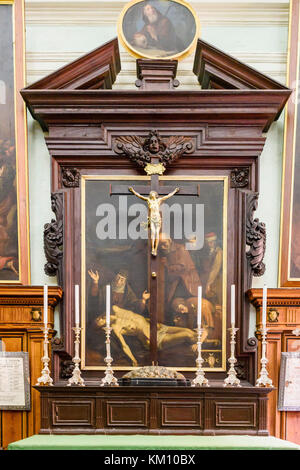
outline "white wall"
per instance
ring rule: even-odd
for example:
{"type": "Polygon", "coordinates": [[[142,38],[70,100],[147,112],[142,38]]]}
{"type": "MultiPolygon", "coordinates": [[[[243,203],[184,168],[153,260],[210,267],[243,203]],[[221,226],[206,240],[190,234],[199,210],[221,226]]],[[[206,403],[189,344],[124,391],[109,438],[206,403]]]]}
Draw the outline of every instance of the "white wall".
{"type": "MultiPolygon", "coordinates": [[[[27,82],[30,84],[65,64],[116,36],[116,26],[117,18],[125,3],[116,0],[104,1],[73,1],[31,0],[25,2],[26,22],[26,48],[27,82]]],[[[286,77],[289,1],[256,1],[251,2],[239,1],[190,1],[198,13],[201,24],[201,38],[285,84],[286,77]]],[[[260,177],[261,183],[261,192],[257,216],[267,224],[267,248],[265,260],[267,267],[265,276],[253,280],[253,287],[261,287],[265,281],[269,287],[277,287],[278,265],[283,133],[283,115],[280,120],[273,124],[268,134],[267,142],[261,157],[260,177]]],[[[53,217],[50,207],[50,160],[44,141],[43,133],[37,124],[29,117],[28,124],[29,140],[28,144],[29,166],[31,261],[32,284],[55,284],[56,280],[45,275],[43,268],[45,261],[43,250],[43,225],[53,217]]],[[[116,82],[115,88],[134,88],[135,74],[135,60],[125,51],[121,49],[122,70],[116,82]]],[[[179,64],[178,77],[181,83],[181,89],[199,87],[192,72],[193,55],[179,64]]],[[[255,320],[253,311],[250,328],[253,335],[255,320]]]]}

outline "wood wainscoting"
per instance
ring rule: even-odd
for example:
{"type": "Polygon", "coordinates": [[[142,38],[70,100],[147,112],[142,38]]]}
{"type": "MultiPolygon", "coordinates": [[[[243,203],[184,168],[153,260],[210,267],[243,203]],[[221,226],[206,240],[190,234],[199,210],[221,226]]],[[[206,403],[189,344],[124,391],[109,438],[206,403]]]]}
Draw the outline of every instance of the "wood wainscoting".
{"type": "Polygon", "coordinates": [[[242,387],[232,387],[224,388],[223,381],[210,382],[210,387],[186,387],[182,386],[172,387],[149,387],[140,386],[100,387],[99,382],[95,385],[89,384],[85,387],[68,387],[66,382],[59,383],[51,387],[34,387],[41,393],[41,434],[174,434],[207,435],[227,435],[225,434],[267,436],[267,404],[270,388],[258,388],[242,382],[242,387]]]}
{"type": "MultiPolygon", "coordinates": [[[[43,322],[43,287],[39,286],[0,286],[0,331],[1,351],[14,352],[21,351],[29,353],[30,376],[31,390],[31,407],[30,411],[14,411],[0,410],[0,448],[6,448],[9,443],[28,437],[39,432],[40,426],[40,398],[39,394],[32,386],[36,384],[38,378],[41,374],[41,359],[43,355],[43,334],[42,330],[43,322]]],[[[48,287],[48,294],[49,305],[48,312],[49,323],[53,333],[54,308],[62,297],[62,289],[59,287],[48,287]]]]}
{"type": "MultiPolygon", "coordinates": [[[[267,312],[267,338],[268,342],[267,346],[268,370],[274,386],[276,389],[269,394],[268,411],[268,429],[271,435],[300,444],[300,411],[278,411],[277,407],[281,353],[284,352],[300,352],[300,336],[297,336],[293,331],[300,327],[300,288],[275,288],[273,289],[268,289],[267,312]]],[[[258,331],[262,324],[262,289],[251,289],[247,293],[250,300],[256,308],[256,326],[258,331]]],[[[258,361],[260,358],[260,346],[259,350],[258,361]]]]}

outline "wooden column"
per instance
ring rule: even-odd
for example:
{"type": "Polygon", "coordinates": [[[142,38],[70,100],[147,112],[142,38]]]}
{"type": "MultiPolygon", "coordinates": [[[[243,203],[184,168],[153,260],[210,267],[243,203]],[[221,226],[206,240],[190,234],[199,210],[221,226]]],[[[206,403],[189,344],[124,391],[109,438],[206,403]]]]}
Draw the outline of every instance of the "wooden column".
{"type": "MultiPolygon", "coordinates": [[[[300,327],[300,289],[284,288],[272,289],[268,289],[267,314],[267,334],[268,346],[267,344],[268,371],[275,388],[269,395],[268,410],[268,429],[271,435],[300,444],[300,412],[282,412],[277,410],[280,365],[281,352],[293,352],[300,351],[300,336],[296,336],[293,332],[295,329],[300,327]]],[[[262,324],[262,289],[251,289],[247,293],[250,300],[256,308],[256,326],[258,331],[262,324]]],[[[259,340],[259,349],[258,360],[260,360],[261,354],[261,344],[259,340]]]]}
{"type": "MultiPolygon", "coordinates": [[[[30,375],[30,380],[31,386],[35,385],[38,377],[41,375],[41,359],[43,355],[43,334],[42,330],[43,322],[43,287],[39,286],[16,286],[12,287],[4,286],[0,286],[0,337],[2,349],[8,352],[21,351],[29,353],[30,375]]],[[[12,411],[0,410],[0,448],[6,448],[9,443],[18,440],[28,437],[39,432],[40,426],[40,400],[39,393],[31,387],[31,411],[12,411]]],[[[59,287],[49,287],[48,292],[49,304],[48,317],[51,328],[53,329],[54,323],[54,308],[62,297],[62,289],[59,287]]],[[[54,332],[52,329],[51,336],[53,336],[54,332]]]]}

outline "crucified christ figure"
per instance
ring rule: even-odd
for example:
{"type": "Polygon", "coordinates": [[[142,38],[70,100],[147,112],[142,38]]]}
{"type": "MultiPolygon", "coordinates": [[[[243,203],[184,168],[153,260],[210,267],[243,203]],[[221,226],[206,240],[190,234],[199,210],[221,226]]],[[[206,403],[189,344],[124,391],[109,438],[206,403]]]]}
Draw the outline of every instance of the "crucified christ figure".
{"type": "Polygon", "coordinates": [[[152,255],[157,257],[157,250],[158,248],[160,231],[162,222],[160,212],[160,207],[161,203],[174,195],[178,192],[180,188],[177,188],[173,191],[167,195],[162,197],[158,197],[158,192],[151,190],[148,197],[143,196],[137,192],[131,187],[128,187],[129,191],[133,193],[134,195],[147,202],[149,212],[148,221],[150,225],[151,235],[151,241],[152,255]]]}

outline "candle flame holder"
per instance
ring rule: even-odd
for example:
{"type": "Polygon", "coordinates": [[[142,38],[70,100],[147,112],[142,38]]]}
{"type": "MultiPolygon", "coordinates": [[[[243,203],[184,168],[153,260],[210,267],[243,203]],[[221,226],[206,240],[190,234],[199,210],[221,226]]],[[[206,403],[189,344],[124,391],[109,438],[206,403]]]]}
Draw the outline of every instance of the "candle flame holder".
{"type": "Polygon", "coordinates": [[[104,328],[106,335],[106,356],[104,360],[106,364],[105,375],[101,381],[99,386],[119,386],[117,378],[114,375],[113,368],[112,370],[111,363],[113,362],[113,358],[111,357],[110,340],[110,336],[112,329],[111,327],[106,327],[104,328]]]}
{"type": "Polygon", "coordinates": [[[81,361],[79,353],[80,337],[81,331],[82,329],[77,323],[73,330],[75,333],[75,338],[74,342],[75,348],[75,354],[73,358],[73,362],[75,366],[73,370],[72,375],[68,380],[68,382],[67,386],[75,385],[84,386],[85,386],[85,382],[81,375],[81,371],[80,370],[79,365],[81,361]]]}
{"type": "Polygon", "coordinates": [[[41,385],[46,386],[53,386],[53,380],[50,375],[49,363],[50,361],[48,350],[49,341],[48,337],[48,333],[50,328],[49,329],[47,324],[42,329],[44,336],[43,346],[44,350],[44,354],[41,360],[42,360],[43,366],[44,366],[41,372],[41,376],[37,379],[36,387],[41,385]]]}
{"type": "Polygon", "coordinates": [[[262,342],[262,351],[260,363],[261,363],[261,368],[258,379],[257,379],[256,383],[256,387],[273,387],[272,379],[268,376],[268,372],[266,366],[268,362],[266,355],[267,342],[266,337],[267,339],[267,333],[268,329],[267,329],[264,324],[259,330],[261,332],[262,342]]]}
{"type": "Polygon", "coordinates": [[[227,376],[224,380],[224,384],[223,385],[224,387],[233,386],[241,387],[240,382],[241,381],[237,378],[237,374],[234,366],[237,361],[235,357],[235,346],[236,342],[235,340],[236,334],[239,329],[234,327],[234,323],[232,323],[232,327],[227,330],[230,332],[231,336],[230,347],[231,345],[231,354],[228,360],[230,367],[228,371],[227,376]]]}
{"type": "Polygon", "coordinates": [[[195,378],[192,381],[191,386],[194,387],[201,386],[205,386],[209,387],[209,383],[207,378],[205,376],[204,369],[203,371],[202,365],[204,361],[202,357],[202,336],[204,329],[199,327],[197,329],[197,342],[198,356],[196,360],[197,367],[196,374],[195,378]]]}

